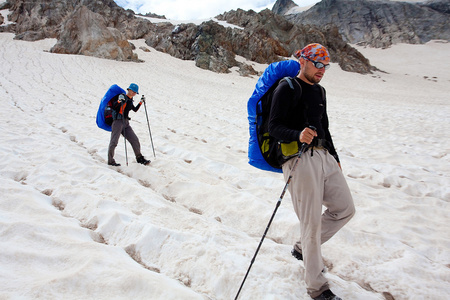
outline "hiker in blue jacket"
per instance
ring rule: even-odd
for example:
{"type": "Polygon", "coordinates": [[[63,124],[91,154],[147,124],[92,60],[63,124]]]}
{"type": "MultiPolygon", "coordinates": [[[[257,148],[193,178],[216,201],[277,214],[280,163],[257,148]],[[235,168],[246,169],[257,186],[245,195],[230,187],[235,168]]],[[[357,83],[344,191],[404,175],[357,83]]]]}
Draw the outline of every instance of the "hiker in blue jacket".
{"type": "Polygon", "coordinates": [[[134,152],[138,163],[146,165],[150,163],[150,160],[145,159],[141,152],[139,139],[138,138],[129,124],[129,114],[130,110],[137,112],[142,104],[146,100],[143,97],[137,106],[134,106],[133,101],[133,97],[137,95],[139,88],[137,84],[131,83],[127,90],[127,94],[120,94],[111,99],[112,109],[113,122],[111,126],[111,135],[108,153],[108,164],[114,166],[121,166],[114,159],[114,152],[121,134],[129,141],[132,146],[134,152]]]}
{"type": "MultiPolygon", "coordinates": [[[[294,172],[289,188],[294,208],[300,222],[301,236],[291,252],[294,257],[304,262],[307,291],[311,298],[318,300],[341,300],[333,294],[322,271],[324,267],[321,251],[321,244],[327,241],[351,219],[355,212],[353,200],[348,186],[341,170],[339,159],[333,143],[329,129],[324,90],[319,84],[329,66],[330,59],[327,49],[319,44],[309,44],[298,53],[301,70],[294,83],[301,85],[302,94],[298,103],[292,99],[292,91],[286,82],[280,83],[273,94],[269,125],[270,135],[283,142],[299,141],[308,144],[308,148],[302,156],[294,172]],[[322,215],[322,204],[326,207],[326,211],[322,215]],[[308,127],[313,126],[316,130],[308,127]]],[[[282,165],[283,173],[287,181],[296,159],[291,159],[282,165]]]]}

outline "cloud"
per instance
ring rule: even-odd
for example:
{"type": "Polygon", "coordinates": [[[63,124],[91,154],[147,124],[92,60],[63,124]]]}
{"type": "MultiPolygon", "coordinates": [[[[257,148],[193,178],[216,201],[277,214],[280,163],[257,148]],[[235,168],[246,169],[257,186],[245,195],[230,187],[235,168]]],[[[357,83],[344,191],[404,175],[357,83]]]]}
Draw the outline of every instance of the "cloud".
{"type": "MultiPolygon", "coordinates": [[[[188,1],[184,0],[162,0],[158,1],[154,0],[116,0],[115,2],[120,6],[127,9],[131,9],[137,13],[145,14],[150,12],[160,15],[165,15],[167,19],[180,20],[193,20],[210,18],[231,10],[235,10],[239,8],[246,10],[252,9],[258,12],[266,8],[271,9],[275,1],[271,0],[192,0],[188,1]]],[[[297,0],[296,3],[300,6],[306,6],[318,2],[318,0],[297,0]]]]}

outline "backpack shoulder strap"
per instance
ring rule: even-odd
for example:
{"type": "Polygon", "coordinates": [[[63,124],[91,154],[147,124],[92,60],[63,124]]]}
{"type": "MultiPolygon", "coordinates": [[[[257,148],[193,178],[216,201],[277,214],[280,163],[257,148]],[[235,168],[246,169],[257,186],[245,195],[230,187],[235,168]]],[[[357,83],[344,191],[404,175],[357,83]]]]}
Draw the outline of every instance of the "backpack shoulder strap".
{"type": "MultiPolygon", "coordinates": [[[[302,88],[298,81],[291,77],[285,77],[281,80],[285,80],[289,85],[291,89],[295,90],[295,86],[298,86],[300,92],[299,97],[301,97],[302,92],[302,88]],[[296,83],[294,87],[294,82],[296,83]]],[[[326,95],[325,90],[320,84],[316,84],[320,87],[322,95],[322,99],[326,102],[326,95]]]]}
{"type": "Polygon", "coordinates": [[[290,77],[285,77],[280,81],[286,81],[291,89],[295,91],[295,86],[297,86],[300,92],[298,96],[299,97],[301,97],[302,91],[301,85],[294,79],[296,78],[290,77]],[[295,85],[294,83],[295,81],[295,85]]]}
{"type": "Polygon", "coordinates": [[[283,80],[285,80],[289,85],[291,89],[295,89],[293,84],[292,82],[292,78],[290,77],[284,77],[283,80]]]}

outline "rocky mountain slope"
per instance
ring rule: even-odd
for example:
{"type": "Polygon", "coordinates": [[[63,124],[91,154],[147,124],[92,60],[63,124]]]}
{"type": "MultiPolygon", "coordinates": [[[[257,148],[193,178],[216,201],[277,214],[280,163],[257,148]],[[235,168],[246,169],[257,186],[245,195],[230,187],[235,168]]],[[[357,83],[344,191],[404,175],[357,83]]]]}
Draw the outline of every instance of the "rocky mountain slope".
{"type": "Polygon", "coordinates": [[[345,41],[354,44],[363,44],[378,47],[388,47],[393,44],[402,43],[418,44],[438,39],[450,40],[450,0],[434,0],[422,3],[413,3],[382,0],[323,0],[307,11],[296,14],[288,14],[290,9],[296,4],[289,0],[278,0],[272,9],[274,13],[282,15],[288,20],[296,24],[309,24],[324,28],[328,26],[336,26],[345,41]]]}
{"type": "Polygon", "coordinates": [[[319,28],[313,25],[296,25],[286,20],[283,16],[277,15],[268,10],[260,12],[237,10],[216,17],[240,27],[225,27],[214,21],[205,22],[199,25],[189,24],[174,25],[168,22],[155,24],[144,18],[137,16],[130,10],[125,10],[117,5],[113,0],[8,0],[0,5],[0,9],[9,9],[8,21],[14,22],[0,27],[0,31],[16,33],[16,39],[32,41],[48,38],[56,38],[58,43],[50,50],[55,53],[87,55],[124,61],[139,61],[137,55],[133,53],[133,46],[128,40],[145,39],[148,46],[184,60],[194,60],[198,67],[218,72],[229,72],[230,67],[238,67],[241,75],[257,74],[250,65],[236,60],[236,54],[259,63],[270,63],[290,56],[294,52],[310,42],[318,42],[327,46],[331,53],[333,62],[337,62],[344,70],[362,73],[370,73],[373,68],[367,59],[343,40],[336,28],[331,26],[319,28]]]}
{"type": "Polygon", "coordinates": [[[335,27],[326,27],[319,29],[318,27],[309,25],[297,25],[287,21],[286,19],[276,15],[268,10],[257,13],[250,11],[237,10],[228,12],[218,16],[217,18],[239,26],[243,28],[244,39],[240,38],[236,41],[240,43],[234,48],[237,54],[251,59],[255,61],[262,62],[260,58],[268,56],[269,62],[279,60],[270,55],[288,56],[309,43],[316,42],[323,44],[329,49],[332,58],[332,62],[337,62],[343,70],[361,73],[369,73],[373,68],[365,57],[355,49],[342,40],[342,38],[335,27]]]}

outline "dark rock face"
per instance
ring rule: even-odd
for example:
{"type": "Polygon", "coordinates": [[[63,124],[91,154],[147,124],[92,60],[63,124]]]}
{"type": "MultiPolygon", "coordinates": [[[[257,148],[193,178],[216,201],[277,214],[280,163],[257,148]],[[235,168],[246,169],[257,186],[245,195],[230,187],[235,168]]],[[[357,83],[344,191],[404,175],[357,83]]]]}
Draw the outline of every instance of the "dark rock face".
{"type": "Polygon", "coordinates": [[[310,43],[317,42],[327,47],[330,53],[332,62],[337,62],[343,70],[361,73],[363,74],[370,73],[373,69],[368,60],[360,53],[345,42],[343,40],[336,27],[332,26],[327,26],[320,29],[316,26],[306,25],[296,25],[277,15],[273,14],[268,10],[257,13],[251,11],[247,12],[240,10],[228,12],[218,17],[236,25],[244,27],[244,32],[247,32],[251,41],[240,39],[236,39],[237,44],[234,50],[237,54],[257,62],[270,62],[279,60],[281,56],[290,56],[296,51],[310,43]],[[266,42],[260,37],[266,37],[266,42]]]}
{"type": "Polygon", "coordinates": [[[239,55],[253,61],[260,63],[271,63],[290,56],[297,50],[312,42],[317,42],[321,43],[329,48],[334,61],[339,63],[344,70],[363,73],[370,73],[372,68],[367,60],[357,51],[344,42],[337,31],[332,28],[320,30],[314,26],[301,26],[292,24],[282,17],[274,14],[268,10],[257,13],[253,11],[239,10],[225,13],[217,18],[240,27],[238,28],[224,27],[213,21],[205,22],[198,26],[193,24],[184,24],[175,27],[168,23],[158,25],[157,34],[148,36],[146,43],[157,50],[185,60],[195,60],[197,66],[204,69],[208,69],[217,72],[229,72],[230,68],[237,67],[242,75],[256,74],[252,67],[236,61],[235,55],[239,55]]]}
{"type": "Polygon", "coordinates": [[[290,9],[297,6],[292,0],[278,0],[274,5],[272,9],[272,12],[276,13],[274,14],[282,15],[286,14],[290,9]]]}
{"type": "Polygon", "coordinates": [[[59,39],[57,43],[50,52],[66,54],[78,54],[122,61],[137,61],[137,55],[133,54],[132,47],[118,29],[108,27],[104,18],[100,15],[90,10],[85,6],[79,6],[67,19],[63,24],[59,39]]]}
{"type": "Polygon", "coordinates": [[[432,9],[441,13],[448,14],[450,14],[450,2],[446,0],[430,0],[423,4],[423,6],[428,7],[432,9]]]}
{"type": "MultiPolygon", "coordinates": [[[[354,44],[362,44],[377,47],[386,47],[398,43],[408,43],[413,44],[424,43],[434,39],[450,40],[450,28],[449,15],[450,5],[448,0],[436,0],[425,3],[416,3],[398,2],[383,0],[322,0],[306,12],[284,16],[290,21],[296,24],[308,24],[318,26],[322,28],[326,26],[336,26],[345,41],[354,44]]],[[[280,6],[286,0],[278,0],[274,7],[278,11],[284,11],[280,6]]]]}
{"type": "Polygon", "coordinates": [[[289,56],[290,54],[277,40],[267,35],[267,31],[255,32],[252,30],[224,27],[213,21],[207,21],[198,26],[193,24],[185,24],[175,27],[170,24],[160,25],[156,35],[150,35],[146,40],[147,44],[159,51],[165,52],[182,59],[195,60],[197,66],[201,68],[212,70],[216,72],[228,72],[229,68],[234,67],[239,67],[241,75],[257,74],[250,66],[237,62],[235,58],[236,54],[260,63],[266,63],[280,60],[280,56],[289,56]]]}

